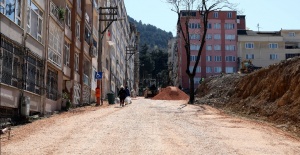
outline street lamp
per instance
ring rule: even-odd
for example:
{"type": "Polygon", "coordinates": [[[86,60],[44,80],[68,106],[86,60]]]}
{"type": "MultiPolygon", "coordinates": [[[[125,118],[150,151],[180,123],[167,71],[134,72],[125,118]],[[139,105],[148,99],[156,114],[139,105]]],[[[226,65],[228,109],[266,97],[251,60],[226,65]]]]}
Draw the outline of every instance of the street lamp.
{"type": "Polygon", "coordinates": [[[97,98],[96,106],[99,106],[100,104],[100,99],[101,101],[101,105],[103,105],[103,96],[102,77],[102,43],[104,35],[104,34],[109,27],[113,22],[118,20],[117,17],[118,6],[113,7],[109,6],[111,7],[99,7],[99,19],[98,42],[99,43],[98,50],[98,71],[101,75],[97,80],[96,96],[97,98]],[[106,24],[103,30],[102,29],[102,23],[100,23],[104,21],[104,22],[108,22],[107,26],[106,24]]]}

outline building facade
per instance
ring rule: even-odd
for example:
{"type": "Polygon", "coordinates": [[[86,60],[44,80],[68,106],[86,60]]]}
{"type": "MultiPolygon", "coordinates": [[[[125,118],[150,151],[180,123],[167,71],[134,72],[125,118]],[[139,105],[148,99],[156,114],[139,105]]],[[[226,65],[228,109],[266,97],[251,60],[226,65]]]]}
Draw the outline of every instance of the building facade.
{"type": "Polygon", "coordinates": [[[271,65],[295,56],[300,56],[300,30],[291,30],[269,31],[263,31],[265,32],[260,31],[244,30],[238,30],[238,55],[240,62],[246,60],[251,60],[254,65],[260,67],[267,67],[271,65]]]}
{"type": "MultiPolygon", "coordinates": [[[[96,101],[95,94],[95,90],[97,86],[96,72],[99,72],[99,64],[102,64],[103,78],[103,98],[106,98],[106,94],[111,91],[115,91],[117,84],[123,84],[125,77],[125,63],[126,47],[130,40],[130,29],[125,7],[124,1],[98,0],[51,0],[47,1],[35,0],[17,0],[13,1],[7,0],[2,0],[0,3],[0,58],[0,98],[1,100],[0,105],[1,117],[3,111],[7,115],[16,115],[20,114],[21,104],[25,99],[30,101],[30,114],[38,113],[43,114],[50,114],[63,108],[68,100],[75,106],[82,104],[89,104],[96,101]],[[118,9],[118,17],[124,17],[122,21],[115,21],[113,25],[108,25],[107,22],[99,21],[99,6],[103,7],[110,6],[116,6],[118,9]],[[102,35],[99,34],[99,25],[110,28],[102,35]],[[99,63],[99,48],[102,48],[101,58],[99,63]],[[116,80],[111,80],[112,71],[116,80]],[[120,67],[113,66],[119,64],[120,67]]],[[[131,71],[129,75],[133,75],[131,71]]]]}
{"type": "MultiPolygon", "coordinates": [[[[209,14],[208,21],[207,29],[206,40],[201,56],[199,63],[196,69],[196,74],[194,78],[195,87],[199,84],[201,79],[214,75],[217,75],[222,73],[233,73],[237,71],[237,24],[238,26],[236,11],[214,11],[209,14]]],[[[190,66],[186,66],[187,56],[184,46],[185,44],[181,31],[178,35],[178,59],[180,67],[178,72],[179,78],[179,84],[184,88],[189,88],[189,78],[186,73],[186,68],[192,70],[196,60],[198,51],[200,47],[201,42],[201,38],[203,34],[203,23],[201,22],[199,12],[193,10],[192,13],[187,13],[187,11],[181,11],[180,23],[185,31],[184,21],[188,19],[188,28],[189,32],[191,53],[190,54],[190,66]]],[[[185,34],[188,33],[184,31],[185,34]]]]}

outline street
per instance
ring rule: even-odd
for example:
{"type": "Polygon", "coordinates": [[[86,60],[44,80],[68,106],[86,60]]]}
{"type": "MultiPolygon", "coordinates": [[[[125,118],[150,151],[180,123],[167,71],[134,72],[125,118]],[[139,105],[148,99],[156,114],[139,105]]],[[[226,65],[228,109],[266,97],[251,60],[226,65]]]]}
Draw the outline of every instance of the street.
{"type": "Polygon", "coordinates": [[[300,143],[299,138],[295,138],[288,134],[265,123],[253,121],[248,119],[235,117],[225,114],[216,109],[206,105],[185,105],[186,101],[173,101],[145,99],[140,97],[132,100],[133,103],[122,108],[117,104],[101,107],[82,107],[65,113],[54,115],[49,118],[39,120],[29,124],[13,128],[11,132],[12,136],[10,140],[4,137],[1,138],[1,155],[52,155],[79,154],[83,155],[132,154],[136,155],[141,154],[158,155],[167,154],[171,155],[194,154],[248,154],[299,154],[300,150],[300,143]]]}

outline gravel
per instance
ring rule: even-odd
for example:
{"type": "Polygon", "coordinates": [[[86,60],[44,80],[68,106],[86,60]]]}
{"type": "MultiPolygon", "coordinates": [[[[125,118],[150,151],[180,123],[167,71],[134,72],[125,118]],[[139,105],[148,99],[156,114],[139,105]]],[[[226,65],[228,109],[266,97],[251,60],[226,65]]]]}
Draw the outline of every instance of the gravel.
{"type": "Polygon", "coordinates": [[[171,100],[155,100],[140,98],[133,98],[133,103],[122,108],[117,104],[100,107],[83,107],[67,112],[55,115],[49,118],[42,119],[26,125],[15,127],[12,130],[12,136],[10,140],[5,137],[1,137],[1,155],[52,155],[79,154],[83,155],[116,154],[149,154],[153,155],[168,154],[252,154],[296,154],[300,152],[300,140],[290,135],[267,124],[252,121],[227,115],[222,112],[207,105],[194,105],[186,104],[188,100],[169,101],[171,100]]]}

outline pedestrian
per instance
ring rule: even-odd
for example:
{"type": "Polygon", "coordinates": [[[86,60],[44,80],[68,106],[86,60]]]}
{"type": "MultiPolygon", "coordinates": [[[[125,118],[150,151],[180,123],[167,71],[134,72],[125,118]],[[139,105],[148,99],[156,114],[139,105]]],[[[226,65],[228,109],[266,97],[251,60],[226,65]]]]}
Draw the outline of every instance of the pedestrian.
{"type": "Polygon", "coordinates": [[[126,91],[123,85],[122,84],[118,93],[118,97],[120,98],[120,105],[121,107],[124,106],[124,101],[126,97],[126,91]]]}
{"type": "Polygon", "coordinates": [[[130,97],[130,92],[128,86],[125,86],[126,93],[126,97],[130,97]]]}

